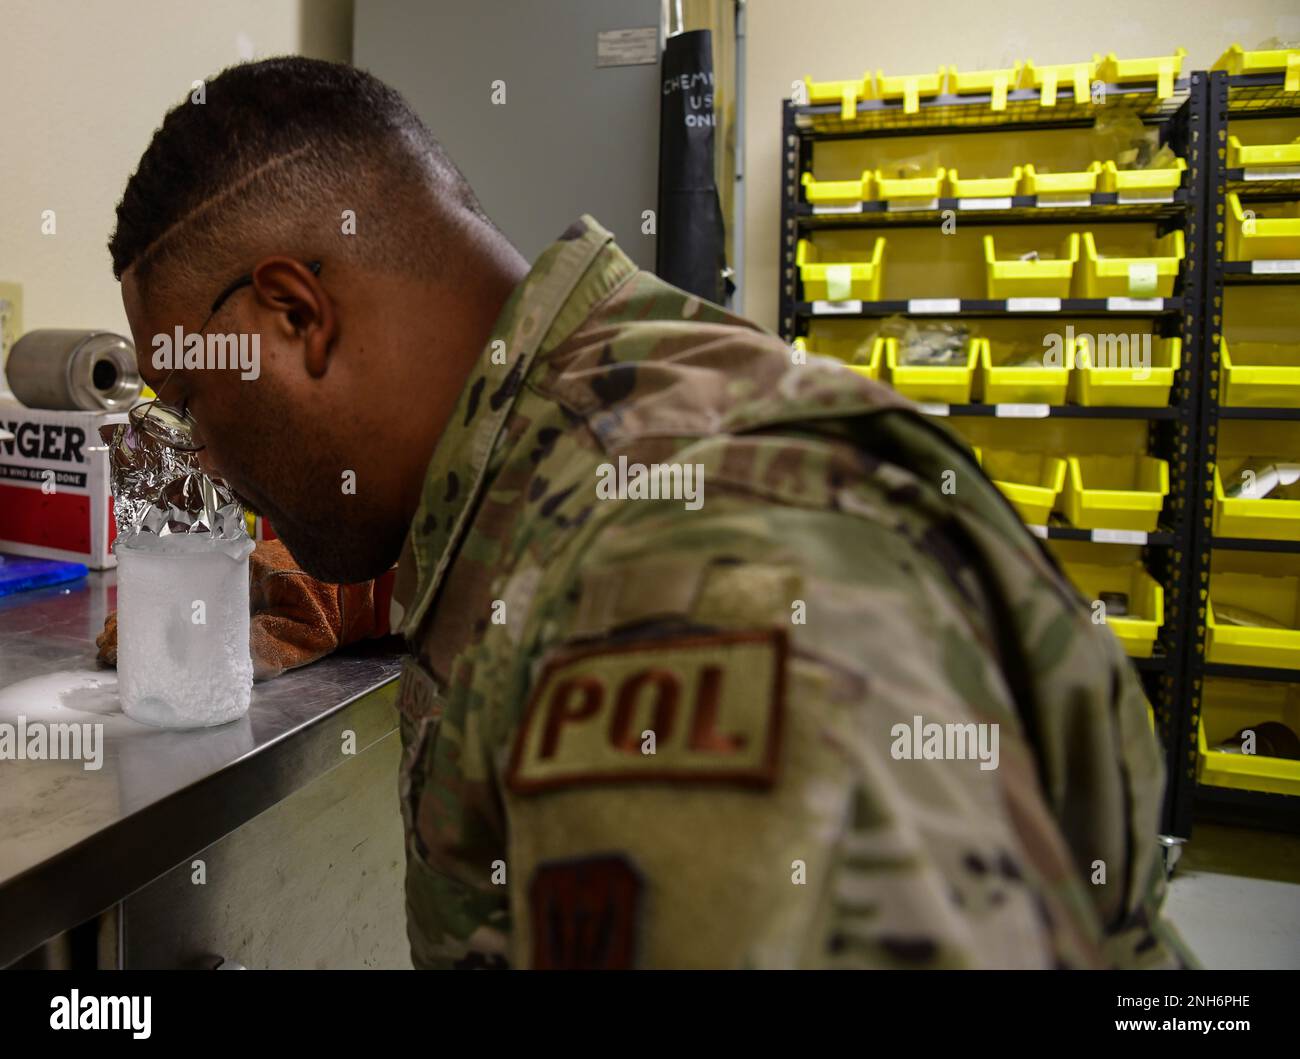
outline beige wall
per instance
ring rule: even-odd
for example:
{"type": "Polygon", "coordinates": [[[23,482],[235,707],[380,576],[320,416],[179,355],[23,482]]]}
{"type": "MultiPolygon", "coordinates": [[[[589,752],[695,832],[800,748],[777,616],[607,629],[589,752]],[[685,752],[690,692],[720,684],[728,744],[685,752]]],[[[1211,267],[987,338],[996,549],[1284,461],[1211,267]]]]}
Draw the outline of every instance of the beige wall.
{"type": "Polygon", "coordinates": [[[1300,39],[1300,11],[1294,0],[1136,0],[1091,0],[1087,3],[1031,3],[1024,0],[904,0],[893,4],[872,0],[750,0],[747,5],[744,314],[773,329],[777,327],[780,102],[791,94],[791,83],[807,74],[821,80],[857,76],[867,69],[903,74],[934,69],[944,63],[975,70],[1003,66],[1026,57],[1041,63],[1064,62],[1113,50],[1122,58],[1162,54],[1178,46],[1187,49],[1190,68],[1207,69],[1231,42],[1251,47],[1272,36],[1300,39]]]}
{"type": "Polygon", "coordinates": [[[352,4],[339,0],[59,0],[0,0],[0,280],[23,284],[23,327],[100,327],[125,332],[125,320],[106,248],[121,191],[164,113],[190,91],[191,83],[244,58],[299,52],[330,58],[350,57],[352,4]],[[42,213],[55,210],[56,234],[42,235],[42,213]]]}
{"type": "MultiPolygon", "coordinates": [[[[0,0],[0,30],[5,44],[0,74],[0,280],[23,283],[24,329],[52,326],[126,328],[105,247],[119,196],[154,128],[194,81],[246,56],[298,52],[341,60],[351,56],[351,0],[61,0],[0,0]],[[55,209],[57,235],[41,234],[42,211],[55,209]]],[[[1232,40],[1253,46],[1269,36],[1300,37],[1300,17],[1292,0],[1247,0],[1231,8],[1217,0],[1092,0],[1086,5],[1045,5],[1018,0],[996,0],[984,7],[955,0],[911,0],[894,6],[862,0],[749,0],[747,7],[744,314],[776,328],[780,102],[804,73],[826,78],[854,75],[870,67],[905,73],[952,63],[971,68],[1005,65],[1020,57],[1051,63],[1111,50],[1126,56],[1156,54],[1181,44],[1195,68],[1207,67],[1232,40]]]]}

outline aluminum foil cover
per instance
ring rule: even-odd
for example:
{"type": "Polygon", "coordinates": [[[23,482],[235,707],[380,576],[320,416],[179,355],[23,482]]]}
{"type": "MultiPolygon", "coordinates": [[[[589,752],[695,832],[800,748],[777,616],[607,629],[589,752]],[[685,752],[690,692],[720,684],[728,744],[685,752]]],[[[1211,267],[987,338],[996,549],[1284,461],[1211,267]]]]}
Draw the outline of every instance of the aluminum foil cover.
{"type": "Polygon", "coordinates": [[[208,476],[199,468],[195,453],[174,449],[128,422],[100,427],[101,438],[108,447],[111,484],[119,543],[126,543],[141,533],[164,537],[183,534],[208,534],[212,540],[248,541],[243,508],[233,497],[223,481],[208,476]]]}

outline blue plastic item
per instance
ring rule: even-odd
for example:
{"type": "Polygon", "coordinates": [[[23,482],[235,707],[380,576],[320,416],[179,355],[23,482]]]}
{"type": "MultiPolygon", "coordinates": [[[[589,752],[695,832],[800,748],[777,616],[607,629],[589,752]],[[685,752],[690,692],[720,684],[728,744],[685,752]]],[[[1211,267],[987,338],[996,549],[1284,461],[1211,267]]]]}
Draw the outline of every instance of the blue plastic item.
{"type": "Polygon", "coordinates": [[[0,555],[0,597],[36,588],[77,580],[87,576],[88,570],[86,564],[20,556],[0,555]]]}

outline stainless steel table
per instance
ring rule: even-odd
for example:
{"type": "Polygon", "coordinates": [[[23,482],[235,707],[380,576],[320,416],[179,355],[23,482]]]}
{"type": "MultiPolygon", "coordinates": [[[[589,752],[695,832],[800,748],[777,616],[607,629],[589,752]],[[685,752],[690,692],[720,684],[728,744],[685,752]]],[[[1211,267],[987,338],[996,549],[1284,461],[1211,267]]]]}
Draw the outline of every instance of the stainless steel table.
{"type": "MultiPolygon", "coordinates": [[[[400,644],[390,639],[347,651],[254,687],[250,713],[238,722],[200,731],[166,731],[138,725],[119,711],[114,671],[95,667],[95,638],[116,601],[116,574],[109,570],[71,584],[0,598],[0,723],[17,724],[18,718],[103,723],[102,768],[88,771],[80,761],[0,761],[0,968],[84,924],[96,924],[98,964],[120,966],[196,965],[222,958],[263,966],[391,965],[402,960],[391,952],[401,937],[400,824],[396,794],[396,684],[400,644]],[[340,944],[333,929],[357,905],[368,924],[381,906],[386,916],[360,944],[340,944]],[[294,923],[292,936],[277,937],[276,919],[318,905],[335,923],[313,942],[310,924],[294,923]],[[215,952],[225,933],[245,952],[215,952]]],[[[43,962],[85,964],[67,945],[43,962]]]]}

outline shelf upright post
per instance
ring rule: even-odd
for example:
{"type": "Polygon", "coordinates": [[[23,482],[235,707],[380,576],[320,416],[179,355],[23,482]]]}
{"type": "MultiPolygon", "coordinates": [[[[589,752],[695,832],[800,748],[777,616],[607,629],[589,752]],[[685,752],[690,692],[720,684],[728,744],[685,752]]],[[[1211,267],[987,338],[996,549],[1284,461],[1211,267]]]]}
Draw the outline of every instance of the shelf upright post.
{"type": "Polygon", "coordinates": [[[1175,142],[1187,163],[1188,197],[1185,224],[1184,294],[1181,333],[1184,355],[1176,386],[1178,414],[1171,461],[1176,469],[1173,502],[1179,543],[1170,559],[1169,574],[1175,601],[1171,619],[1178,636],[1167,686],[1168,728],[1164,733],[1167,769],[1164,833],[1184,839],[1191,836],[1196,785],[1197,734],[1202,677],[1199,661],[1203,651],[1207,568],[1201,546],[1202,530],[1208,535],[1209,519],[1205,490],[1204,421],[1207,389],[1216,384],[1217,370],[1211,364],[1210,318],[1212,308],[1210,266],[1216,261],[1214,229],[1207,204],[1218,166],[1210,74],[1200,71],[1191,73],[1190,93],[1173,130],[1175,142]]]}
{"type": "Polygon", "coordinates": [[[795,304],[798,297],[798,279],[795,261],[797,240],[799,236],[797,225],[797,204],[799,200],[800,174],[811,166],[811,142],[802,134],[795,121],[794,104],[789,100],[783,100],[782,107],[780,239],[779,298],[779,321],[778,332],[788,344],[796,337],[796,324],[795,304]]]}

